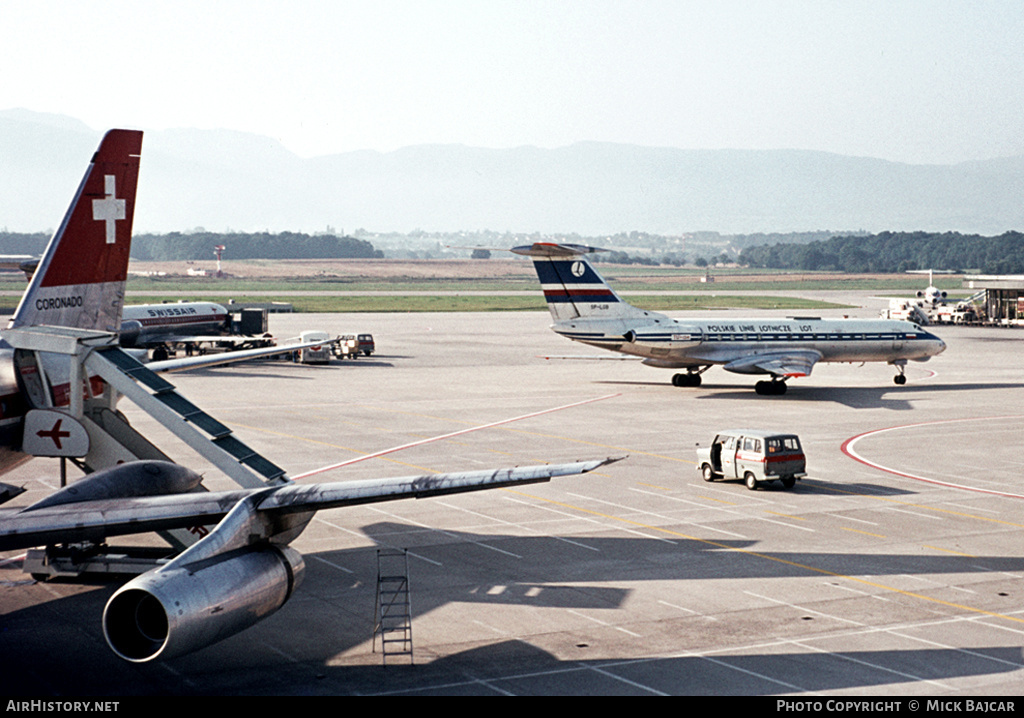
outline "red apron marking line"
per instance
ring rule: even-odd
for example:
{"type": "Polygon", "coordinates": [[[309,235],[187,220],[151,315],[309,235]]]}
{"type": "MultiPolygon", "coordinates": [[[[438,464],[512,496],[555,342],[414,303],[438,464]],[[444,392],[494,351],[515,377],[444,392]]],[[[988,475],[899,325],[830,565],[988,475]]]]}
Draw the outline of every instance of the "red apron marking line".
{"type": "Polygon", "coordinates": [[[916,475],[890,468],[864,458],[857,453],[853,447],[860,439],[887,432],[919,427],[971,421],[989,421],[1003,419],[1024,419],[1024,415],[1012,415],[1008,416],[982,417],[940,420],[897,426],[865,432],[848,439],[841,445],[841,451],[854,460],[878,470],[906,478],[946,487],[1012,498],[1024,499],[1024,495],[1000,491],[967,486],[916,475]]]}
{"type": "Polygon", "coordinates": [[[527,414],[434,437],[387,449],[316,469],[291,477],[293,480],[297,480],[366,460],[378,457],[405,449],[437,441],[462,435],[483,429],[494,427],[524,419],[530,418],[619,396],[619,393],[589,399],[527,414]]]}

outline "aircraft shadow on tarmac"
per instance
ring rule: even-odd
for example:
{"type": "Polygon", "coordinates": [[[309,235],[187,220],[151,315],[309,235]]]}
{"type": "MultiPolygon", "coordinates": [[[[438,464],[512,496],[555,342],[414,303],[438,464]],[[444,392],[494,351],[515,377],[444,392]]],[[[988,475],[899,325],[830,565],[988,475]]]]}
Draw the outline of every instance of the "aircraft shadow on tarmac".
{"type": "MultiPolygon", "coordinates": [[[[562,661],[540,649],[520,641],[506,641],[441,658],[415,674],[406,671],[389,679],[386,687],[376,689],[383,693],[428,694],[445,685],[450,693],[485,695],[501,694],[648,695],[655,692],[672,695],[770,695],[805,691],[821,692],[855,688],[882,689],[886,686],[910,682],[913,675],[935,681],[971,676],[986,676],[1010,672],[1020,665],[1020,649],[999,647],[974,648],[972,657],[954,649],[890,650],[827,653],[717,654],[708,658],[696,656],[643,659],[622,663],[614,659],[588,661],[584,647],[578,660],[562,661]]],[[[370,676],[357,677],[368,684],[370,676]]]]}
{"type": "MultiPolygon", "coordinates": [[[[929,382],[920,384],[908,384],[903,386],[865,387],[808,386],[795,383],[789,384],[787,394],[776,396],[760,396],[755,394],[752,388],[738,388],[734,385],[724,385],[704,384],[696,389],[681,390],[670,387],[675,391],[687,392],[681,396],[704,400],[746,400],[788,402],[832,402],[856,409],[873,409],[877,408],[904,411],[915,408],[909,401],[919,395],[937,392],[957,391],[970,392],[981,390],[1024,389],[1024,383],[971,383],[945,384],[929,382]]],[[[594,382],[598,384],[664,386],[664,382],[643,382],[607,381],[594,382]]]]}
{"type": "MultiPolygon", "coordinates": [[[[278,612],[252,628],[198,652],[161,664],[133,665],[116,658],[104,643],[99,617],[116,584],[73,588],[71,594],[54,600],[46,587],[24,584],[24,575],[11,569],[0,583],[9,605],[19,601],[17,591],[33,591],[34,605],[0,614],[0,689],[6,694],[256,693],[416,691],[456,683],[460,674],[482,676],[491,671],[514,692],[588,692],[603,684],[602,692],[631,690],[589,670],[552,684],[507,678],[518,671],[578,670],[580,661],[563,662],[515,640],[461,653],[418,669],[408,683],[366,665],[373,620],[377,552],[373,546],[306,554],[307,576],[294,598],[278,612]],[[521,656],[521,670],[504,655],[510,651],[521,656]],[[334,679],[318,685],[309,674],[334,679]],[[360,655],[339,660],[348,651],[360,655]],[[346,660],[360,666],[341,667],[346,660]]],[[[819,576],[840,586],[848,576],[869,577],[876,593],[889,576],[1024,572],[1024,557],[980,557],[757,551],[756,541],[572,537],[572,543],[554,538],[423,531],[422,527],[387,522],[364,526],[363,531],[409,549],[414,622],[453,604],[492,605],[521,613],[521,608],[624,609],[633,582],[696,581],[819,576]]],[[[1022,667],[1019,648],[973,648],[971,654],[939,649],[843,653],[715,654],[714,661],[697,657],[637,659],[633,667],[615,668],[622,676],[638,670],[642,683],[667,692],[762,694],[793,691],[792,684],[807,690],[875,687],[912,680],[909,676],[936,679],[1004,672],[1022,667]],[[743,670],[780,679],[780,684],[743,674],[743,670]],[[892,668],[867,670],[858,661],[892,668]]],[[[659,620],[659,634],[670,645],[672,634],[680,635],[680,645],[691,645],[694,631],[705,637],[711,629],[705,619],[681,613],[679,617],[659,620]]],[[[989,596],[985,610],[1000,611],[998,600],[989,596]]],[[[880,610],[851,604],[851,611],[880,610]]],[[[1008,596],[1006,611],[1017,610],[1008,596]]],[[[632,662],[635,657],[623,656],[614,660],[632,662]]],[[[469,642],[457,633],[453,642],[469,642]]],[[[466,685],[468,693],[482,688],[466,685]]]]}
{"type": "Polygon", "coordinates": [[[443,687],[446,694],[469,695],[649,695],[655,693],[674,695],[767,695],[796,693],[800,691],[823,692],[854,688],[883,690],[885,686],[913,682],[911,675],[934,681],[1010,673],[1021,665],[1019,648],[987,647],[972,650],[973,656],[954,649],[854,651],[831,653],[785,653],[670,657],[621,662],[615,659],[587,660],[585,647],[581,647],[579,659],[564,661],[525,642],[509,640],[447,656],[414,671],[387,669],[387,684],[381,685],[382,669],[341,669],[336,678],[362,694],[433,694],[443,687]]]}

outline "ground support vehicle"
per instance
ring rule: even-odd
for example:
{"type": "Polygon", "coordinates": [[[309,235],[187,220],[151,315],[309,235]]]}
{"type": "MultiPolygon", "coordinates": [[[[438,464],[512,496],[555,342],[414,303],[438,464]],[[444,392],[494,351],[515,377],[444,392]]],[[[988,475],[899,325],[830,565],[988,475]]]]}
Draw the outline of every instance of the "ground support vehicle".
{"type": "Polygon", "coordinates": [[[358,358],[359,352],[358,342],[355,335],[342,335],[337,338],[332,345],[332,350],[335,356],[340,359],[349,358],[354,359],[358,358]]]}
{"type": "Polygon", "coordinates": [[[756,490],[761,484],[779,480],[785,488],[792,488],[797,480],[806,477],[806,461],[799,438],[795,434],[761,430],[748,429],[723,431],[716,435],[710,447],[697,447],[697,467],[705,481],[712,481],[719,478],[743,480],[748,489],[756,490]]]}
{"type": "Polygon", "coordinates": [[[357,337],[357,345],[358,351],[363,353],[366,356],[370,356],[375,350],[375,344],[373,336],[370,334],[359,334],[357,337]]]}
{"type": "Polygon", "coordinates": [[[325,364],[330,362],[332,354],[332,341],[327,333],[322,331],[305,331],[300,334],[300,340],[303,344],[310,342],[323,342],[313,346],[305,347],[299,350],[299,362],[306,364],[325,364]]]}

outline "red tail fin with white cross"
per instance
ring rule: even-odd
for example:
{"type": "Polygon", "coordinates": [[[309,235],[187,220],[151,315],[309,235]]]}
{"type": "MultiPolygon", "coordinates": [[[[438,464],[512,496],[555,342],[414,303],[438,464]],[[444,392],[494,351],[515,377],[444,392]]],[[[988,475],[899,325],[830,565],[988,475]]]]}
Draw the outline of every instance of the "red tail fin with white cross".
{"type": "Polygon", "coordinates": [[[9,327],[48,325],[118,332],[120,326],[130,249],[137,182],[143,132],[115,129],[105,135],[59,228],[51,239],[9,327]]]}

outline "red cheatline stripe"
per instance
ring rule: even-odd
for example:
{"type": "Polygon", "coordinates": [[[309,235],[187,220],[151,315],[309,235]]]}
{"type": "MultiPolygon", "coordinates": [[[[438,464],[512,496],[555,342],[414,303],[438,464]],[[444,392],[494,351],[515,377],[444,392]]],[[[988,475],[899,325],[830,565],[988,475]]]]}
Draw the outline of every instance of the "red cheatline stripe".
{"type": "Polygon", "coordinates": [[[466,434],[479,430],[498,426],[529,418],[545,415],[566,409],[584,405],[619,396],[621,393],[615,393],[523,415],[430,438],[387,449],[316,469],[291,477],[295,481],[362,461],[433,442],[466,434]]]}
{"type": "Polygon", "coordinates": [[[597,288],[591,289],[574,288],[570,290],[558,289],[554,289],[544,290],[545,296],[577,296],[581,295],[590,296],[612,296],[611,290],[597,288]]]}

